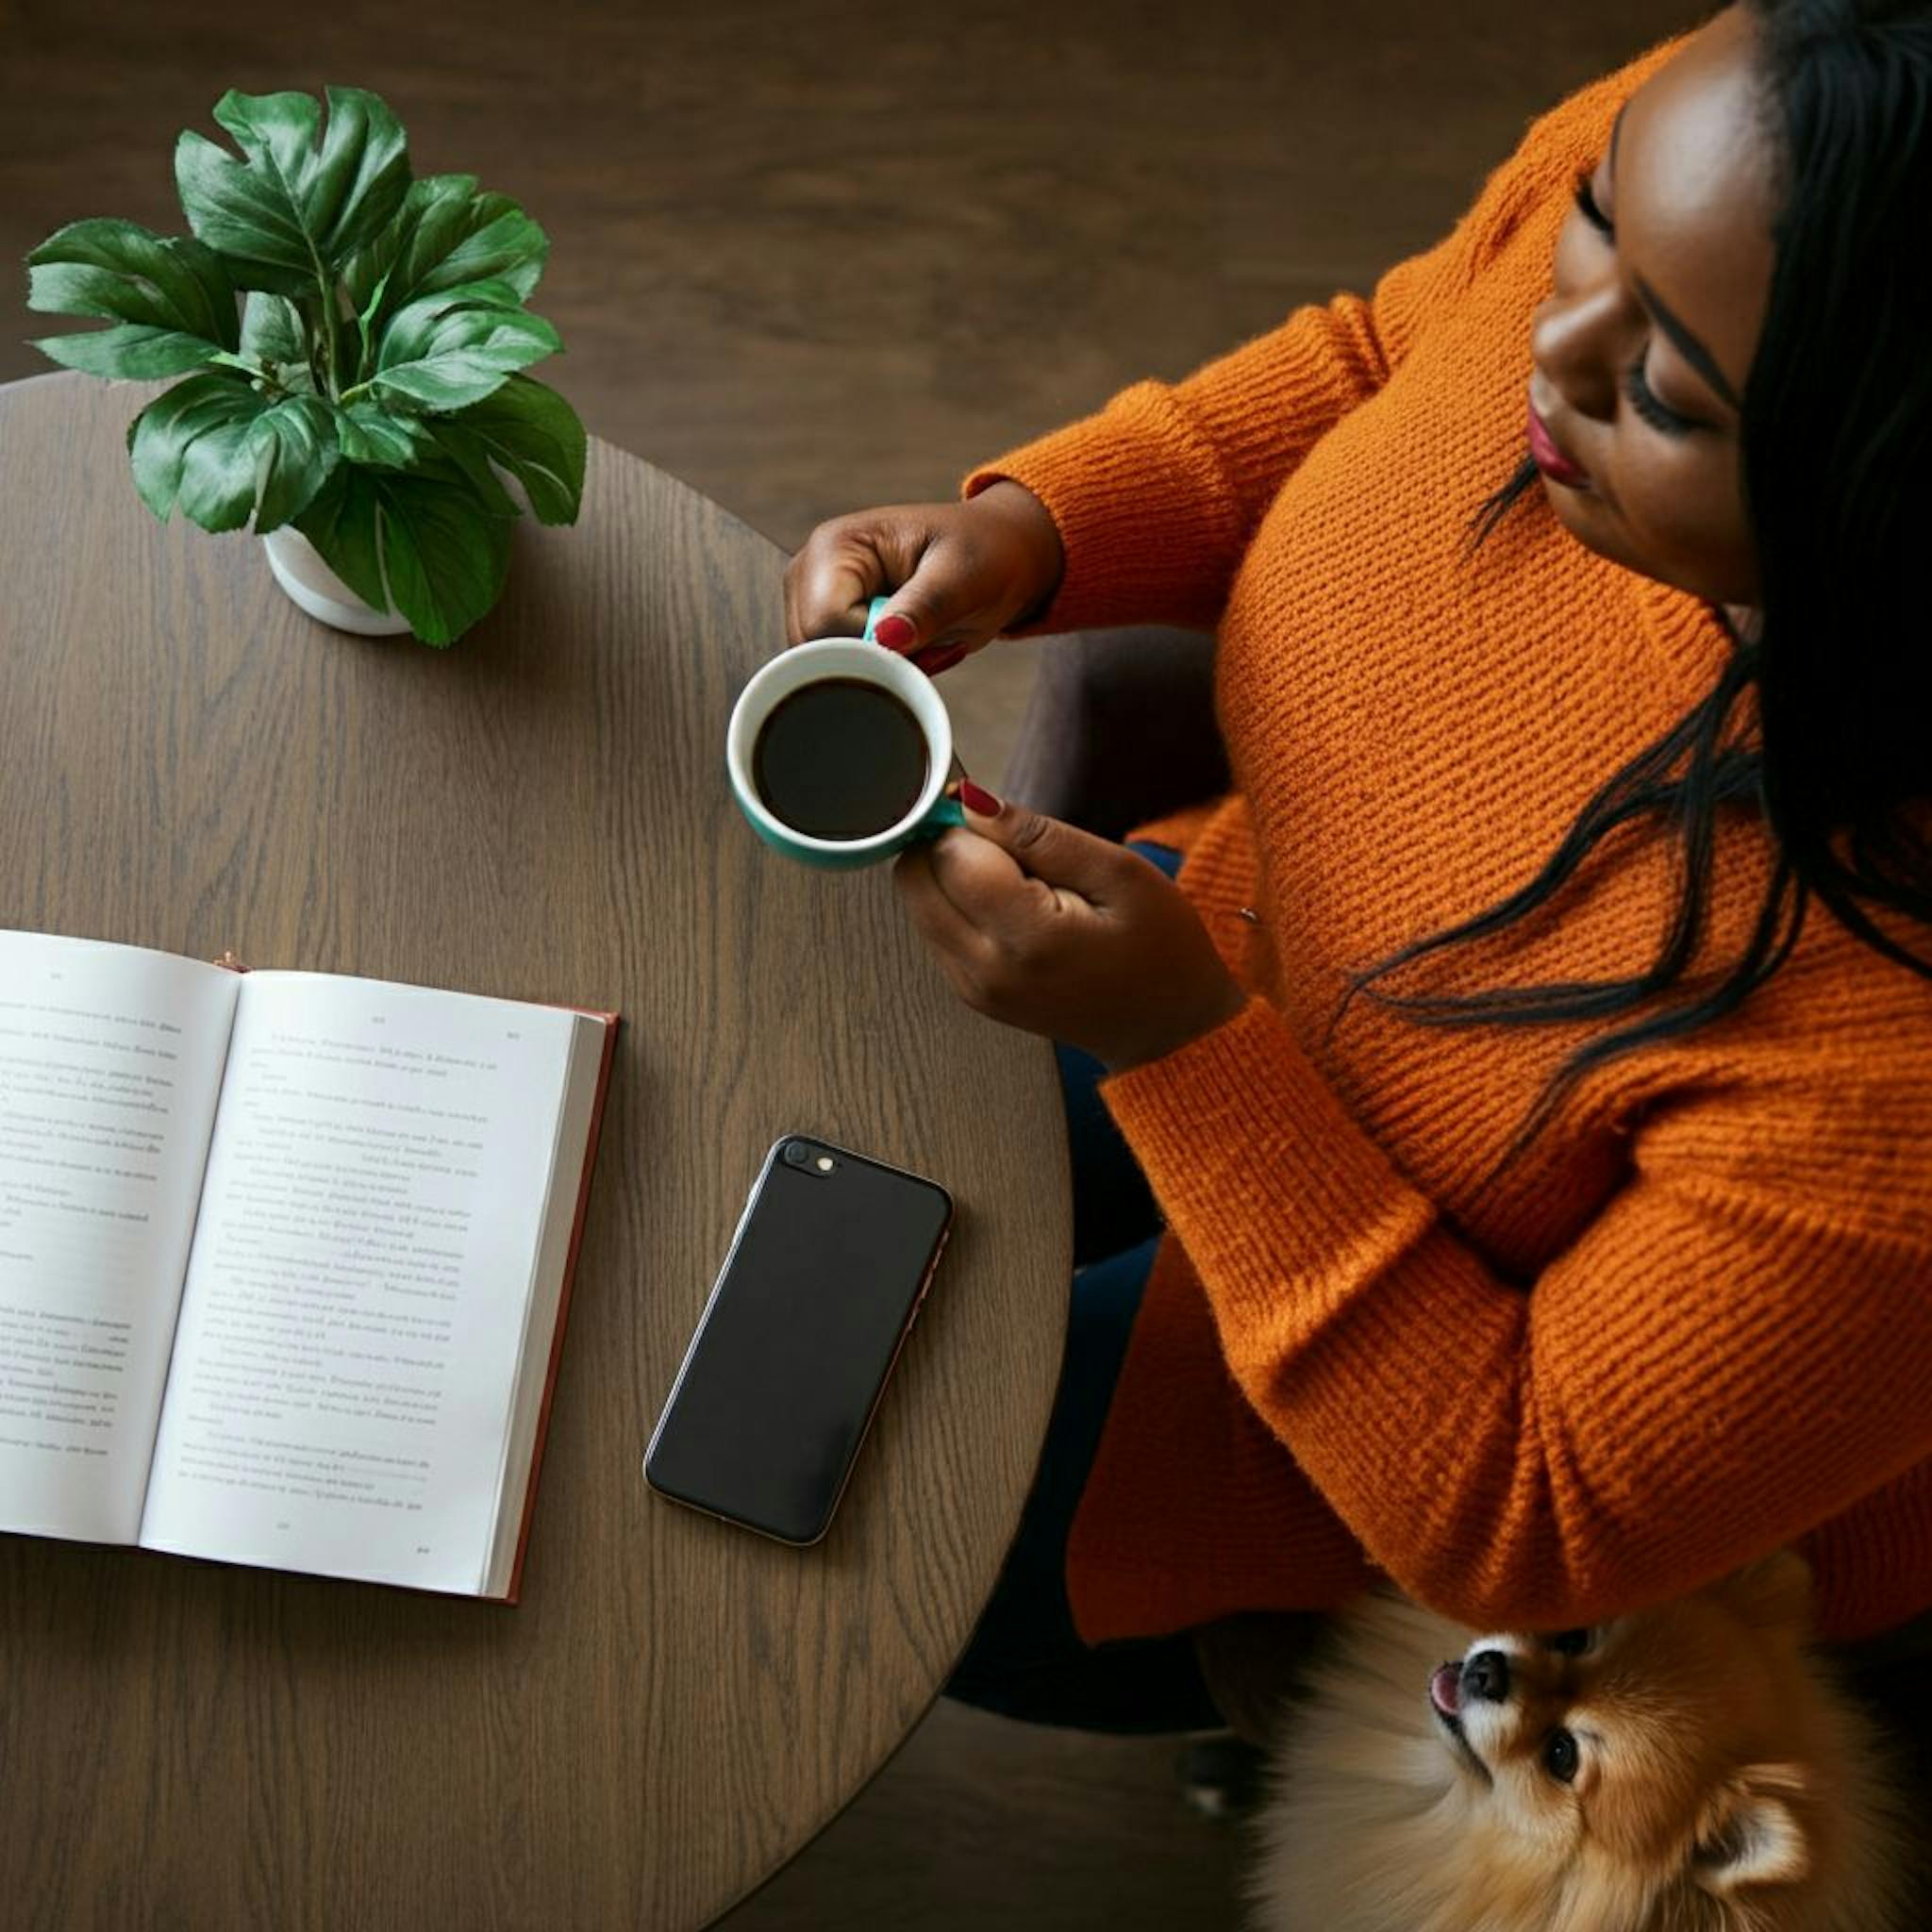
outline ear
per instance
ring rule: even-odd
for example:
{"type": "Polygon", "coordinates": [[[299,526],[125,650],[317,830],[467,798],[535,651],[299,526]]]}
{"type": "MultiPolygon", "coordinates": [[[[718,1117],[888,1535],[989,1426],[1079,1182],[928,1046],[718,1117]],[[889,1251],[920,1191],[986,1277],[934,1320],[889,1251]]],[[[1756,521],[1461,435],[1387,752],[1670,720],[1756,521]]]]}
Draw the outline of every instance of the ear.
{"type": "Polygon", "coordinates": [[[1810,1851],[1795,1802],[1806,1792],[1805,1777],[1797,1766],[1787,1764],[1758,1764],[1743,1770],[1712,1800],[1699,1819],[1691,1867],[1693,1880],[1704,1890],[1721,1898],[1748,1887],[1793,1884],[1806,1876],[1810,1868],[1810,1851]]]}
{"type": "Polygon", "coordinates": [[[1808,1564],[1794,1549],[1781,1549],[1744,1567],[1728,1578],[1723,1588],[1740,1616],[1755,1626],[1787,1629],[1801,1639],[1809,1633],[1812,1605],[1812,1576],[1808,1564]]]}

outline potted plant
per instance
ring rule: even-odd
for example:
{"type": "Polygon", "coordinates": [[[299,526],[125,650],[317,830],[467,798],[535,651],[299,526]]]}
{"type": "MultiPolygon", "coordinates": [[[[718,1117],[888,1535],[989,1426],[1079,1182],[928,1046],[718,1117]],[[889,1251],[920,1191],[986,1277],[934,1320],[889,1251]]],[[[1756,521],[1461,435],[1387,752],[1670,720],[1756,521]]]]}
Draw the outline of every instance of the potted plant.
{"type": "Polygon", "coordinates": [[[585,431],[567,401],[523,372],[562,345],[553,325],[525,308],[547,256],[547,238],[516,204],[459,174],[411,178],[404,128],[375,93],[331,87],[323,104],[304,93],[225,94],[212,111],[240,155],[189,130],[176,142],[174,172],[191,235],[163,237],[126,220],[87,219],[61,228],[28,256],[30,308],[105,321],[110,326],[43,339],[35,345],[58,363],[121,380],[184,376],[136,416],[127,436],[137,491],[161,520],[175,508],[210,532],[252,526],[266,541],[277,578],[304,607],[349,628],[410,631],[429,644],[446,645],[492,608],[504,584],[518,490],[541,523],[572,524],[581,504],[585,431]]]}

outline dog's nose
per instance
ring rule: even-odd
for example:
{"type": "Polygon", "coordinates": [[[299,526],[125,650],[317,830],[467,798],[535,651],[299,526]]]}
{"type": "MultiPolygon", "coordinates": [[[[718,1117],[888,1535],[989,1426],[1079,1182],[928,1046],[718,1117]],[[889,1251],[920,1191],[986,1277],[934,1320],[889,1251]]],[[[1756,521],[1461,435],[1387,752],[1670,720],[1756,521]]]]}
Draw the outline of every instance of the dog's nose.
{"type": "Polygon", "coordinates": [[[1498,1650],[1491,1649],[1479,1652],[1466,1662],[1461,1673],[1461,1689],[1464,1699],[1476,1698],[1498,1703],[1507,1701],[1509,1690],[1509,1668],[1507,1655],[1498,1650]]]}

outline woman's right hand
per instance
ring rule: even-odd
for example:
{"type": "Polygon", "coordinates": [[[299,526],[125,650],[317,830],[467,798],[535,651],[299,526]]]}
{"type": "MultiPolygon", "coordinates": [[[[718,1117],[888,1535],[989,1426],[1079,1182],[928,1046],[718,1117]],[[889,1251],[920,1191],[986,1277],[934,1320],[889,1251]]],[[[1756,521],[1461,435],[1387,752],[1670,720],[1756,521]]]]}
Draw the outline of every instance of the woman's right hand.
{"type": "Polygon", "coordinates": [[[963,503],[900,506],[858,511],[819,525],[789,566],[785,583],[787,633],[790,643],[822,636],[860,636],[872,598],[888,594],[891,604],[874,632],[879,641],[935,675],[1052,602],[1064,563],[1058,532],[1045,505],[1021,485],[1003,479],[963,503]]]}

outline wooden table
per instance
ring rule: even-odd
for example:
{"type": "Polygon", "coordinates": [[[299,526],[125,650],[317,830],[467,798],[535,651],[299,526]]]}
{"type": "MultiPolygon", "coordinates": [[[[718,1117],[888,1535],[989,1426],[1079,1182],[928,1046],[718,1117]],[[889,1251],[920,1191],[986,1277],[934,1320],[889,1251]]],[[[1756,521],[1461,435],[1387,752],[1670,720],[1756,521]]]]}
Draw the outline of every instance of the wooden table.
{"type": "Polygon", "coordinates": [[[107,1549],[0,1537],[0,1919],[9,1926],[341,1932],[699,1927],[792,1856],[876,1771],[934,1699],[991,1590],[1028,1485],[1059,1361],[1070,1253],[1064,1139],[1047,1049],[964,1012],[917,946],[882,873],[827,878],[761,849],[730,803],[721,748],[735,690],[782,641],[779,551],[714,505],[625,453],[596,444],[579,527],[521,533],[504,605],[449,653],[325,631],[283,598],[254,539],[156,525],[133,494],[122,435],[143,392],[55,375],[0,390],[0,924],[533,999],[619,1007],[625,1020],[520,1607],[512,1609],[107,1549]],[[941,1178],[959,1203],[957,1234],[827,1541],[796,1553],[666,1504],[643,1489],[639,1459],[765,1148],[785,1129],[805,1128],[941,1178]]]}

